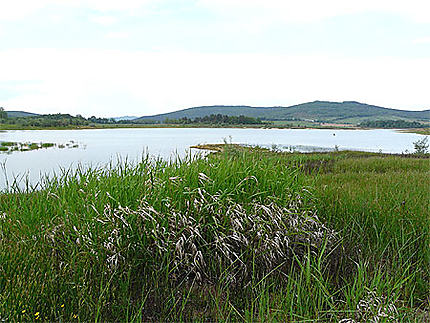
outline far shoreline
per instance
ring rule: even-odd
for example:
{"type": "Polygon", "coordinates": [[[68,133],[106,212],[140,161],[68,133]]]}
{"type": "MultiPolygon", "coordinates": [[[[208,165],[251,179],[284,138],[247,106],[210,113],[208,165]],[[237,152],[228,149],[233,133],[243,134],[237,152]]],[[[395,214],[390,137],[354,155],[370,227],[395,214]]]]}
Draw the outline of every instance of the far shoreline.
{"type": "Polygon", "coordinates": [[[302,126],[304,127],[296,126],[284,126],[276,125],[278,126],[258,125],[234,125],[202,124],[185,125],[181,124],[123,124],[117,125],[99,125],[64,127],[16,127],[9,125],[0,125],[0,132],[18,130],[91,130],[114,129],[158,129],[175,128],[196,129],[200,128],[239,129],[276,129],[281,130],[285,129],[306,130],[376,130],[393,130],[404,133],[414,133],[424,135],[430,135],[430,128],[398,128],[394,129],[390,128],[367,128],[356,126],[337,126],[333,125],[327,126],[302,126]]]}

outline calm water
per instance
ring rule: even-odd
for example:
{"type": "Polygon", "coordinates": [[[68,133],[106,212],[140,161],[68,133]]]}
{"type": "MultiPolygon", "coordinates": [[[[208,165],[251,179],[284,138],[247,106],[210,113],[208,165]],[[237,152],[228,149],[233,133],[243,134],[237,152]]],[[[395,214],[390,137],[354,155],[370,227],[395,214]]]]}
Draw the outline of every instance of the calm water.
{"type": "Polygon", "coordinates": [[[222,143],[224,139],[236,143],[256,145],[270,147],[274,144],[281,148],[286,149],[291,146],[295,146],[297,150],[307,151],[317,148],[332,149],[336,146],[340,149],[348,149],[392,153],[400,153],[406,151],[413,151],[413,142],[423,138],[421,135],[397,132],[392,130],[352,130],[282,129],[215,129],[211,128],[181,129],[166,128],[168,129],[113,129],[91,130],[33,130],[0,132],[0,141],[29,142],[50,142],[62,144],[72,141],[79,143],[79,148],[67,148],[63,149],[55,148],[24,152],[14,152],[10,154],[0,154],[0,163],[5,166],[6,172],[0,172],[0,189],[6,189],[6,177],[10,182],[15,178],[27,178],[33,185],[39,181],[41,174],[52,174],[63,169],[73,168],[80,164],[84,166],[102,166],[108,163],[117,161],[118,157],[127,158],[132,161],[137,161],[145,151],[153,156],[157,156],[167,159],[175,155],[184,156],[192,145],[207,143],[222,143]]]}

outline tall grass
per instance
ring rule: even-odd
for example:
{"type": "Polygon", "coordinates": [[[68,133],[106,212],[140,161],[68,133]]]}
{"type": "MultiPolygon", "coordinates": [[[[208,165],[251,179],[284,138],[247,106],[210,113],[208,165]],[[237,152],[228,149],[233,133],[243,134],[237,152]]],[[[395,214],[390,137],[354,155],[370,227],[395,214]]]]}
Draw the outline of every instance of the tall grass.
{"type": "Polygon", "coordinates": [[[110,168],[69,171],[47,183],[43,189],[36,191],[14,191],[0,195],[0,320],[106,321],[269,320],[295,321],[310,320],[416,320],[428,316],[429,296],[429,188],[425,181],[429,175],[428,159],[364,156],[354,153],[310,154],[290,154],[272,153],[257,150],[229,150],[206,158],[187,158],[167,162],[146,157],[136,166],[125,162],[110,168]]]}
{"type": "Polygon", "coordinates": [[[340,161],[335,164],[331,173],[321,174],[314,179],[315,192],[319,199],[318,207],[320,215],[326,224],[337,230],[341,230],[345,245],[353,253],[356,260],[367,264],[367,268],[374,271],[380,271],[392,279],[404,280],[402,284],[401,297],[410,307],[429,306],[430,284],[430,159],[406,159],[398,157],[384,158],[372,157],[365,159],[353,159],[340,161]]]}

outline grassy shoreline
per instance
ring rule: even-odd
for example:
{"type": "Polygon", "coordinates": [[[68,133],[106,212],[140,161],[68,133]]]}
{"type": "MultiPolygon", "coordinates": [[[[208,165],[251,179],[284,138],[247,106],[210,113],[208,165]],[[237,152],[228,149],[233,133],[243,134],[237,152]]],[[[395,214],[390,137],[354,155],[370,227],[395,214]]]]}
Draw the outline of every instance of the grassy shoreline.
{"type": "Polygon", "coordinates": [[[427,158],[407,158],[360,152],[301,153],[277,153],[262,149],[241,149],[225,145],[221,151],[206,158],[178,160],[170,163],[145,159],[138,165],[121,165],[116,168],[81,170],[52,182],[44,190],[33,192],[11,192],[0,196],[0,320],[13,321],[46,320],[55,321],[252,321],[297,321],[306,320],[337,321],[344,319],[367,321],[378,318],[387,321],[426,321],[430,314],[430,277],[427,269],[430,265],[430,189],[430,165],[427,158]]]}
{"type": "Polygon", "coordinates": [[[430,128],[421,128],[417,129],[403,129],[399,131],[409,133],[414,133],[424,135],[429,135],[430,137],[430,128]]]}

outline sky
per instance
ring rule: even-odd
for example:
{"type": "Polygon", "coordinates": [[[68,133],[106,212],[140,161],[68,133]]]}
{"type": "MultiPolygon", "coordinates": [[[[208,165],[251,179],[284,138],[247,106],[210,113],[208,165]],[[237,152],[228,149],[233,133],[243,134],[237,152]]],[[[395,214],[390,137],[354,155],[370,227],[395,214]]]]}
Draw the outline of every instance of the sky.
{"type": "Polygon", "coordinates": [[[194,106],[213,105],[287,106],[317,100],[340,101],[356,101],[398,109],[421,110],[430,108],[430,0],[362,0],[358,1],[338,0],[97,0],[0,0],[0,106],[8,110],[21,110],[39,113],[69,113],[73,115],[112,117],[125,115],[140,116],[167,112],[194,106]]]}

